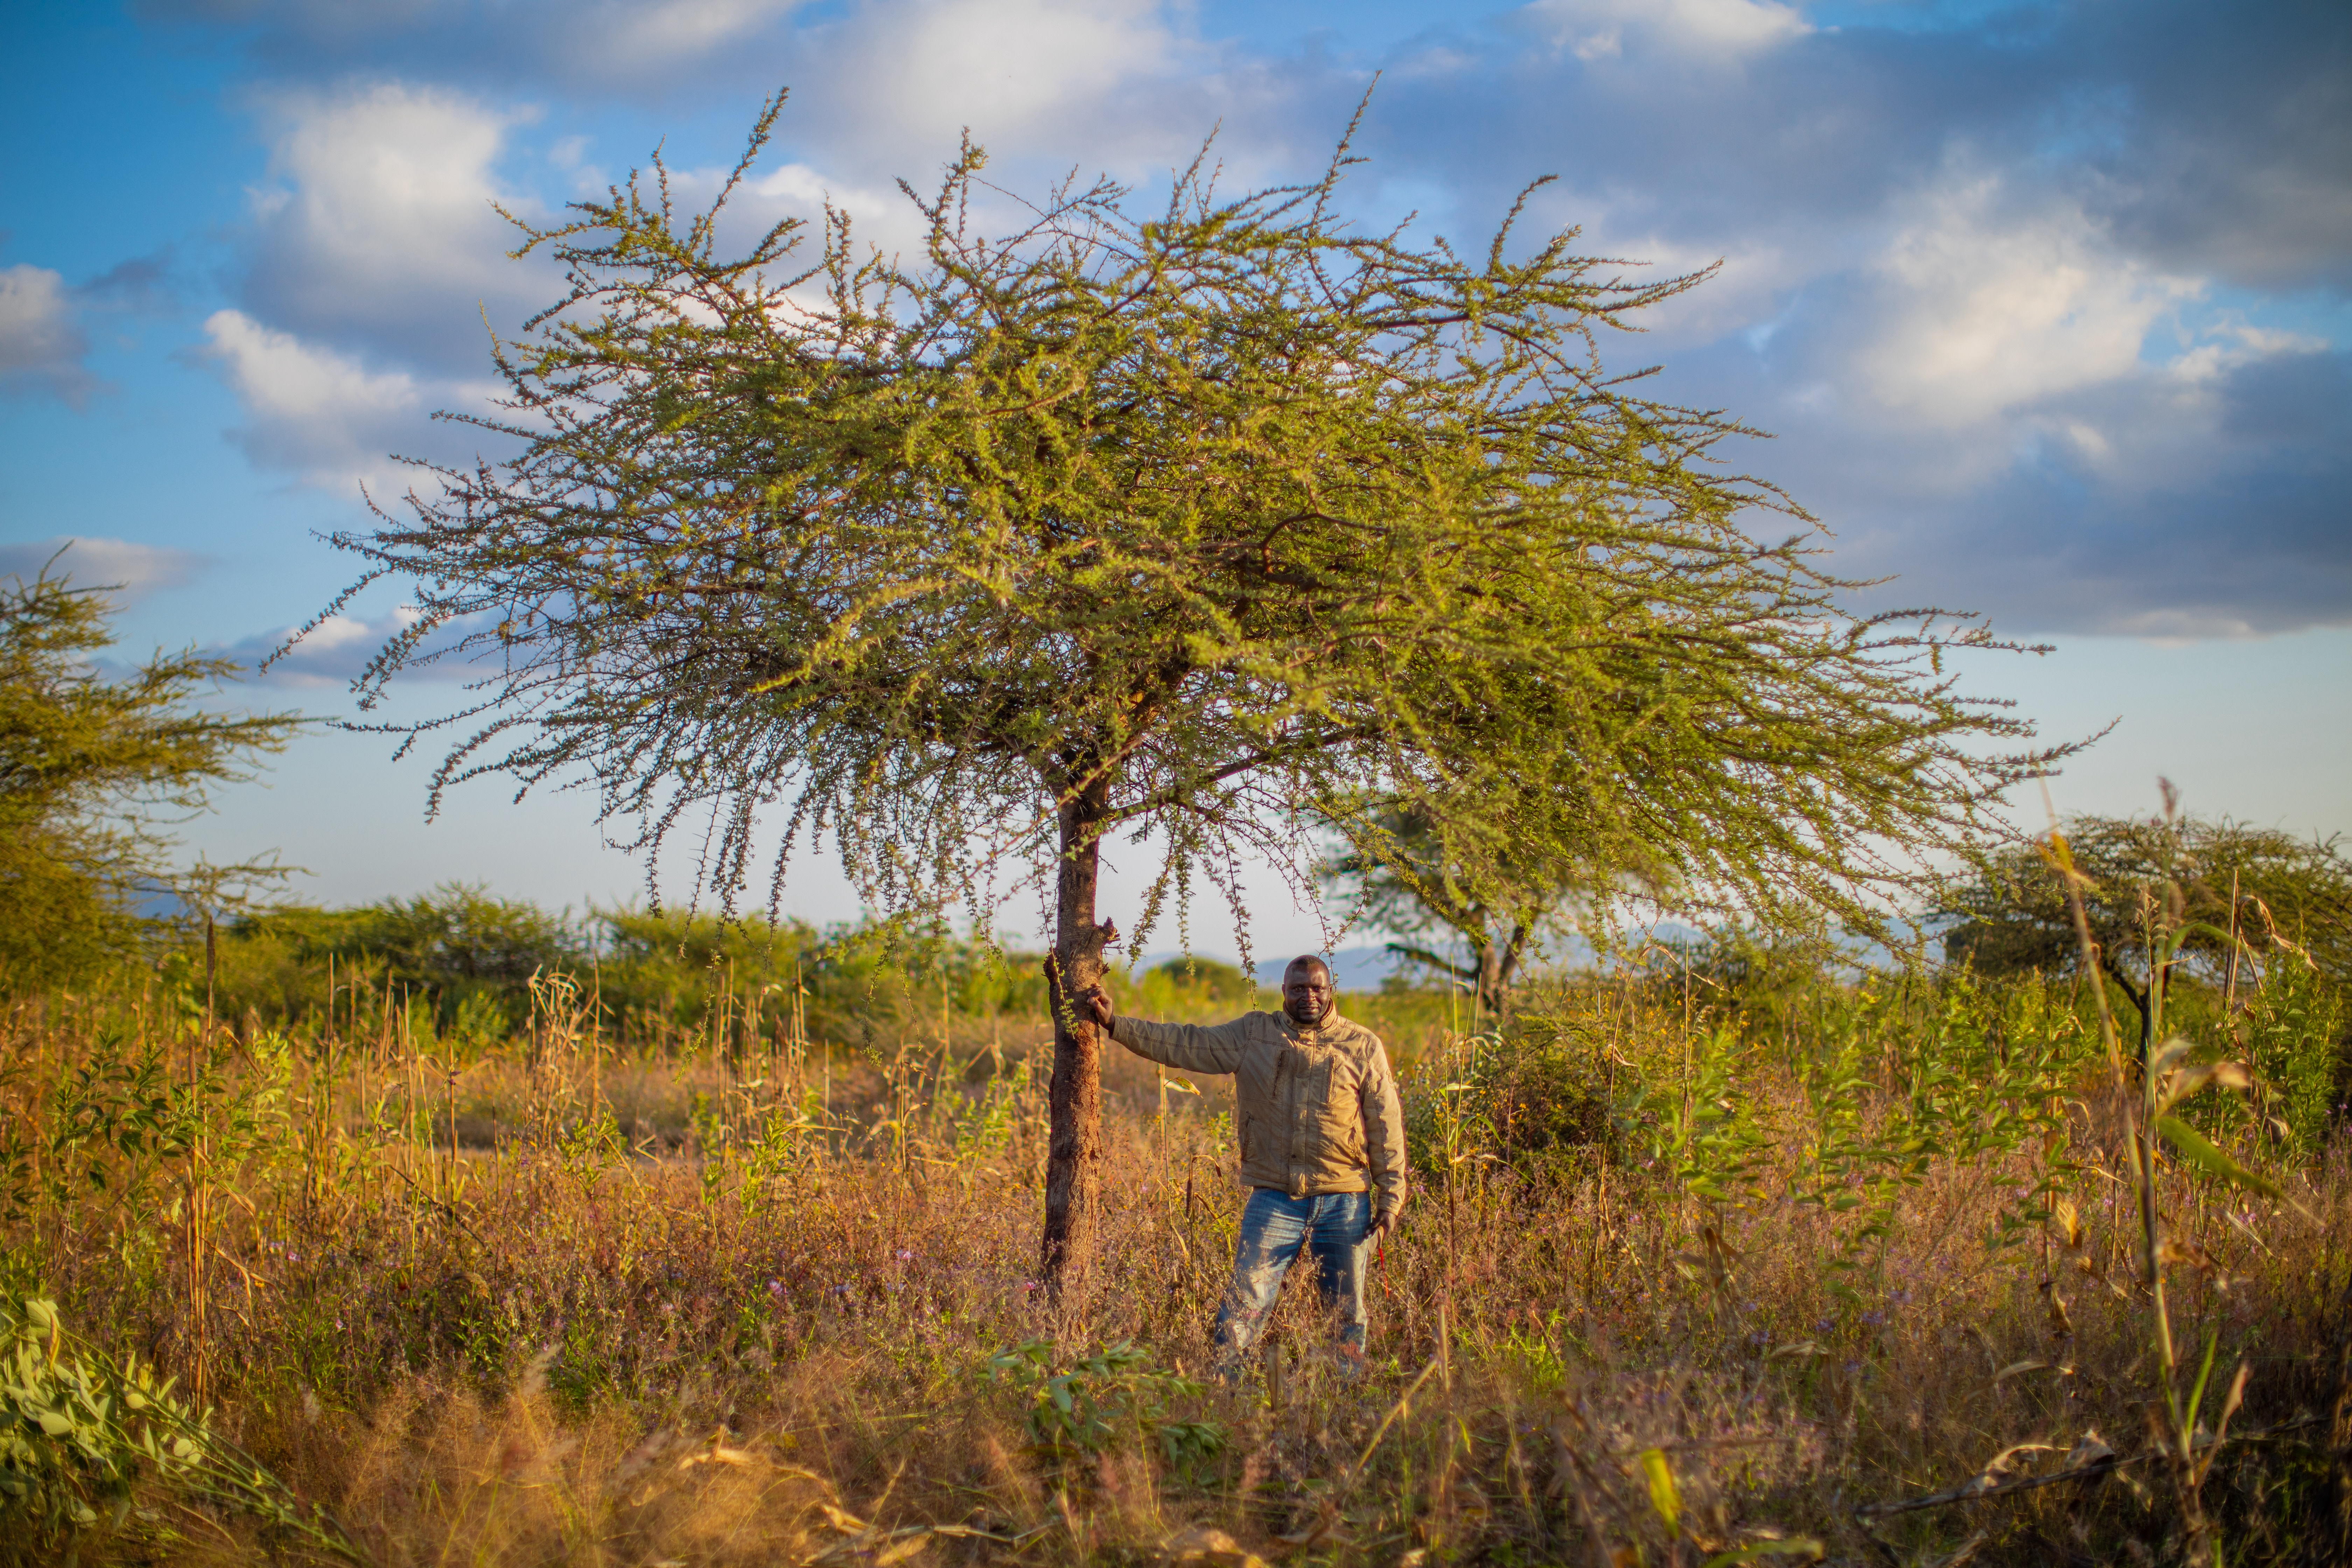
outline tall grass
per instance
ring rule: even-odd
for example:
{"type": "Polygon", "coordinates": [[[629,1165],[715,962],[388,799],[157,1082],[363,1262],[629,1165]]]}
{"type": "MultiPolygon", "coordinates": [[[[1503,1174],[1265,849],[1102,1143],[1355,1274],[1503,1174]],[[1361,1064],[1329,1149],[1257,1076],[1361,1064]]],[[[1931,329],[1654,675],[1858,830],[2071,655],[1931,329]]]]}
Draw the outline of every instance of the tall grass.
{"type": "MultiPolygon", "coordinates": [[[[1343,1380],[1297,1279],[1247,1379],[1213,1382],[1206,1334],[1240,1212],[1228,1090],[1112,1053],[1101,1265],[1087,1301],[1049,1313],[1034,1276],[1046,1039],[1042,1019],[993,1008],[897,1009],[828,1044],[785,996],[744,1027],[738,998],[696,1032],[618,1038],[576,982],[542,980],[510,1033],[465,1043],[393,999],[230,1031],[187,988],[16,1006],[0,1069],[6,1289],[56,1300],[75,1333],[173,1373],[219,1434],[381,1563],[1180,1561],[1711,1563],[1783,1554],[1881,1563],[2163,1561],[2196,1547],[2160,1462],[2129,1147],[2090,999],[2066,982],[1916,973],[1841,978],[1790,963],[1552,980],[1532,989],[1508,1029],[1457,1033],[1443,996],[1348,998],[1390,1041],[1405,1079],[1420,1195],[1372,1275],[1372,1373],[1343,1380]],[[1971,1488],[1985,1497],[1891,1513],[1881,1506],[1971,1488]]],[[[2346,1263],[2352,1179],[2342,1143],[2306,1152],[2218,1089],[2182,1110],[2304,1212],[2168,1163],[2152,1178],[2168,1226],[2172,1332],[2249,1375],[2201,1500],[2233,1561],[2339,1562],[2346,1498],[2346,1263]]],[[[152,1473],[143,1511],[16,1537],[18,1552],[207,1563],[304,1552],[303,1537],[152,1473]]],[[[2297,1061],[2333,1044],[2305,1037],[2309,996],[2252,985],[2232,1026],[2297,1061]]],[[[1161,974],[1129,1009],[1213,1016],[1234,997],[1161,974]]]]}

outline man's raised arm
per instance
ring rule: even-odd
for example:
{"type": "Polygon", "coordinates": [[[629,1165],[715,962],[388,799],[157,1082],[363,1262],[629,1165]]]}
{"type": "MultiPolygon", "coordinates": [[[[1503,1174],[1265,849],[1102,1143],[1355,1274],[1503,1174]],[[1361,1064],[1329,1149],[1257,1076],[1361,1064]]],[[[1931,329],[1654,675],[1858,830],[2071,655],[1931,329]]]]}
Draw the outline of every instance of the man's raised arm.
{"type": "Polygon", "coordinates": [[[1216,1026],[1201,1026],[1147,1021],[1116,1016],[1108,993],[1097,984],[1081,994],[1091,1020],[1108,1030],[1114,1040],[1144,1058],[1186,1072],[1214,1074],[1236,1071],[1249,1036],[1248,1017],[1216,1026]]]}

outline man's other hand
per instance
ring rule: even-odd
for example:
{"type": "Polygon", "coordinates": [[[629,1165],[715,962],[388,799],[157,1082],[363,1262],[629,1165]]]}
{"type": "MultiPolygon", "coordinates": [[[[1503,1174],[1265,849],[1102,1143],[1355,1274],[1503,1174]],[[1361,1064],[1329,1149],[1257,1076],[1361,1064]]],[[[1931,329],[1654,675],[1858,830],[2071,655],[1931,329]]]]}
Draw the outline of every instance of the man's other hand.
{"type": "Polygon", "coordinates": [[[1398,1226],[1404,1205],[1401,1202],[1379,1215],[1371,1223],[1365,1234],[1363,1246],[1377,1248],[1398,1226]]]}
{"type": "Polygon", "coordinates": [[[1079,994],[1084,1006],[1083,1017],[1107,1031],[1115,1021],[1115,1011],[1110,995],[1101,984],[1096,983],[1079,994]]]}

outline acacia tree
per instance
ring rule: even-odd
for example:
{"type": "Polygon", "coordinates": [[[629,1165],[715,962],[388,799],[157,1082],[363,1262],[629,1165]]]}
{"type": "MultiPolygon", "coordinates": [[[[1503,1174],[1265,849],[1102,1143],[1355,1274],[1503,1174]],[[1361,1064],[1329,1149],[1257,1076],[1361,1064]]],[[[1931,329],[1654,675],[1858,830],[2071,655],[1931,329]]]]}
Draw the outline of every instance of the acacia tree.
{"type": "Polygon", "coordinates": [[[129,950],[153,922],[140,914],[139,902],[173,890],[215,904],[244,884],[278,874],[266,866],[197,867],[192,875],[174,871],[166,825],[205,808],[211,785],[242,779],[252,758],[279,749],[300,721],[296,716],[191,711],[186,701],[199,688],[235,673],[235,664],[194,652],[161,653],[121,679],[109,679],[93,660],[113,644],[103,592],[79,588],[45,570],[31,579],[0,579],[0,989],[22,991],[73,982],[129,950]]]}
{"type": "MultiPolygon", "coordinates": [[[[2139,1056],[2144,1062],[2155,1045],[2155,1027],[2175,972],[2184,967],[2222,984],[2233,963],[2252,954],[2292,947],[2335,985],[2352,985],[2352,867],[2334,839],[2300,839],[2282,830],[2194,816],[2138,819],[2078,815],[2063,826],[2095,967],[2129,1001],[2140,1021],[2139,1056]],[[2180,934],[2168,959],[2168,936],[2180,934]]],[[[1980,857],[1972,870],[1940,889],[1931,917],[1945,924],[1947,958],[1968,961],[1988,973],[2079,968],[2084,951],[2064,881],[2048,866],[2038,845],[2011,845],[1980,857]]]]}
{"type": "Polygon", "coordinates": [[[1480,1007],[1495,1017],[1503,1015],[1521,964],[1577,888],[1511,886],[1509,879],[1468,874],[1444,857],[1444,832],[1422,816],[1391,811],[1356,826],[1350,843],[1333,857],[1326,879],[1349,897],[1353,912],[1403,939],[1386,943],[1389,952],[1473,987],[1480,1007]],[[1455,932],[1467,950],[1467,962],[1461,962],[1419,941],[1441,928],[1455,932]]]}
{"type": "MultiPolygon", "coordinates": [[[[961,898],[984,920],[999,867],[1025,867],[1050,900],[1055,1051],[1042,1267],[1060,1292],[1090,1254],[1102,1041],[1068,1000],[1100,976],[1117,929],[1097,910],[1099,858],[1114,833],[1157,847],[1143,929],[1204,882],[1231,897],[1245,854],[1296,867],[1315,825],[1363,826],[1366,851],[1383,853],[1379,814],[1411,810],[1449,826],[1447,853],[1467,878],[1541,879],[1664,853],[1685,881],[1764,906],[1866,910],[1904,870],[1862,847],[1945,845],[1969,832],[1990,795],[2045,759],[1981,754],[2022,724],[1957,695],[1936,664],[1947,644],[1990,638],[1931,613],[1857,622],[1801,539],[1759,544],[1741,518],[1794,507],[1711,461],[1736,421],[1637,397],[1601,365],[1596,336],[1697,280],[1629,281],[1559,234],[1517,247],[1507,219],[1482,256],[1351,227],[1336,211],[1346,151],[1316,183],[1224,197],[1198,163],[1149,211],[1116,184],[1058,191],[995,238],[967,217],[993,194],[969,143],[927,202],[922,253],[909,260],[858,252],[846,216],[778,224],[739,249],[721,249],[722,211],[770,131],[779,99],[711,208],[681,211],[658,164],[522,242],[561,258],[569,289],[499,353],[508,412],[478,422],[520,444],[512,460],[430,472],[436,485],[341,543],[415,591],[417,615],[362,678],[363,701],[402,669],[438,658],[484,660],[478,700],[432,724],[456,727],[434,789],[481,772],[592,786],[649,858],[680,823],[709,815],[698,883],[730,900],[755,883],[755,825],[772,811],[785,847],[830,834],[852,879],[877,909],[935,919],[961,898]]],[[[787,863],[765,868],[772,910],[787,863]]]]}

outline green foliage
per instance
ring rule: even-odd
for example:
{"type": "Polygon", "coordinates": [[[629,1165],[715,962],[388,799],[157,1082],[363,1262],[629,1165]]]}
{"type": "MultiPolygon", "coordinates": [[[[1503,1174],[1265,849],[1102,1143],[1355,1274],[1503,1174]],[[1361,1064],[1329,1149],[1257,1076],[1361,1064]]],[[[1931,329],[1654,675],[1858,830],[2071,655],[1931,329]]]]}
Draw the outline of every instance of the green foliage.
{"type": "MultiPolygon", "coordinates": [[[[1620,264],[1578,254],[1573,231],[1519,239],[1510,221],[1475,250],[1353,228],[1339,211],[1346,154],[1311,185],[1224,195],[1204,157],[1151,212],[1109,182],[1042,198],[1015,232],[983,237],[966,218],[995,205],[969,146],[920,211],[924,238],[907,261],[860,249],[844,216],[814,235],[791,219],[729,255],[721,210],[679,212],[667,180],[632,179],[522,242],[565,268],[569,290],[499,354],[521,454],[502,466],[441,469],[414,515],[338,541],[416,595],[420,614],[368,671],[368,700],[418,663],[481,658],[499,671],[458,728],[435,787],[472,771],[596,778],[604,814],[638,822],[648,851],[689,813],[714,812],[708,880],[730,897],[752,882],[759,814],[835,837],[852,881],[878,909],[931,914],[959,898],[990,903],[983,868],[1008,857],[1041,876],[1118,832],[1166,846],[1140,925],[1252,847],[1295,866],[1299,813],[1321,818],[1377,858],[1391,812],[1431,822],[1459,886],[1496,894],[1630,872],[1694,900],[1877,919],[1876,892],[1906,883],[1885,845],[1933,848],[1965,839],[1997,791],[2048,760],[1994,754],[2029,728],[1956,692],[1946,651],[1991,641],[1932,612],[1855,620],[1808,535],[1759,544],[1749,525],[1800,513],[1772,489],[1718,466],[1733,419],[1638,397],[1600,362],[1598,338],[1700,279],[1628,280],[1620,264]]],[[[1062,941],[1094,917],[1063,900],[1062,941]]],[[[782,102],[759,121],[740,180],[782,102]]]]}
{"type": "Polygon", "coordinates": [[[1528,1176],[1565,1176],[1605,1152],[1612,1139],[1612,1075],[1601,1047],[1582,1021],[1561,1012],[1530,1009],[1500,1028],[1465,1037],[1455,1047],[1425,1063],[1405,1084],[1404,1103],[1409,1153],[1423,1178],[1438,1181],[1470,1159],[1490,1158],[1528,1176]]]}
{"type": "Polygon", "coordinates": [[[219,949],[218,991],[222,1011],[235,1016],[249,1008],[266,1022],[279,1023],[329,1007],[330,969],[338,995],[331,1005],[341,1016],[390,1005],[412,1005],[428,1025],[470,1044],[504,1037],[529,1017],[531,976],[583,968],[588,949],[582,926],[526,901],[494,899],[478,886],[451,883],[414,897],[339,910],[291,905],[255,912],[236,921],[219,949]]]}
{"type": "Polygon", "coordinates": [[[1672,1190],[1706,1204],[1756,1210],[1787,1196],[1831,1215],[1833,1241],[1819,1260],[1832,1295],[1853,1300],[1850,1278],[1885,1247],[1902,1203],[1938,1169],[1969,1168],[1980,1184],[1981,1245],[1999,1249],[2030,1237],[2082,1173],[2064,1151],[2067,1110],[2101,1047],[2060,980],[1911,971],[1845,978],[1822,966],[1820,949],[1768,945],[1736,932],[1706,934],[1685,952],[1696,995],[1715,998],[1683,1016],[1683,970],[1588,986],[1548,982],[1507,1027],[1462,1040],[1407,1082],[1406,1114],[1414,1163],[1428,1180],[1492,1161],[1528,1176],[1570,1173],[1601,1159],[1633,1160],[1661,1174],[1672,1190]],[[1626,1037],[1621,1022],[1642,1013],[1651,1023],[1637,1039],[1626,1037]],[[1793,1083],[1800,1115],[1778,1109],[1793,1083]]]}
{"type": "Polygon", "coordinates": [[[1761,1116],[1747,1080],[1765,1064],[1734,1027],[1727,1026],[1692,1033],[1681,1065],[1654,1063],[1650,1073],[1634,1073],[1619,1114],[1627,1122],[1645,1129],[1649,1158],[1668,1173],[1675,1184],[1696,1198],[1734,1204],[1746,1196],[1748,1182],[1779,1141],[1768,1121],[1761,1116]]]}
{"type": "Polygon", "coordinates": [[[54,1301],[39,1297],[0,1300],[0,1562],[54,1562],[85,1531],[136,1526],[142,1534],[170,1538],[160,1515],[140,1505],[142,1487],[256,1516],[312,1552],[362,1565],[368,1561],[328,1516],[302,1502],[285,1483],[211,1427],[208,1418],[173,1397],[171,1383],[133,1359],[121,1363],[69,1339],[54,1301]]]}
{"type": "MultiPolygon", "coordinates": [[[[2240,980],[2251,984],[2257,965],[2302,958],[2335,987],[2352,986],[2352,867],[2333,839],[2300,839],[2284,832],[2221,820],[2079,816],[2063,828],[2067,854],[2079,874],[2082,910],[2098,967],[2125,992],[2142,1018],[2142,1051],[2152,1046],[2157,1006],[2149,992],[2163,967],[2154,951],[2177,934],[2178,977],[2195,976],[2214,986],[2225,985],[2235,951],[2240,980]]],[[[1945,952],[1987,973],[2068,973],[2084,957],[2064,880],[2053,873],[2040,844],[2019,844],[1982,858],[1974,873],[1948,883],[1938,894],[1933,917],[1948,924],[1945,952]]]]}
{"type": "MultiPolygon", "coordinates": [[[[480,888],[450,883],[413,898],[337,910],[289,905],[250,914],[222,929],[216,951],[219,1012],[281,1027],[305,1020],[379,1020],[386,1009],[411,1007],[410,1026],[430,1033],[445,1053],[466,1061],[524,1026],[534,1011],[534,980],[569,976],[598,1022],[629,1042],[659,1043],[713,1028],[722,1017],[772,1032],[789,1019],[797,986],[803,1027],[810,1037],[861,1042],[876,1025],[936,1018],[942,1001],[960,1016],[1042,1013],[1044,984],[1037,959],[968,940],[919,939],[869,925],[820,931],[800,921],[729,920],[703,911],[604,910],[579,920],[522,900],[494,899],[480,888]]],[[[203,998],[203,949],[191,945],[167,958],[163,972],[184,997],[203,998]]]]}
{"type": "Polygon", "coordinates": [[[1454,1037],[1425,1058],[1400,1083],[1409,1161],[1418,1181],[1442,1185],[1455,1180],[1466,1163],[1493,1157],[1496,1131],[1476,1077],[1481,1063],[1499,1054],[1500,1038],[1491,1034],[1454,1037]]]}
{"type": "Polygon", "coordinates": [[[1125,1010],[1156,1017],[1225,1019],[1258,1006],[1274,1005],[1275,994],[1259,986],[1254,977],[1235,965],[1193,955],[1167,960],[1139,975],[1122,1004],[1125,1010]]]}
{"type": "Polygon", "coordinates": [[[210,907],[241,881],[276,874],[266,867],[201,868],[192,876],[173,872],[162,824],[205,809],[212,785],[242,779],[251,758],[279,748],[300,721],[290,715],[237,715],[188,710],[187,700],[198,688],[233,676],[235,664],[189,652],[158,655],[121,679],[107,679],[91,661],[114,643],[105,623],[109,606],[98,590],[77,589],[44,573],[29,583],[17,576],[0,581],[0,991],[19,993],[79,982],[130,949],[155,924],[139,908],[177,889],[210,907]]]}
{"type": "MultiPolygon", "coordinates": [[[[1853,1554],[1853,1504],[1958,1485],[2018,1441],[2057,1445],[2008,1473],[2052,1469],[2084,1428],[2143,1421],[2146,1298],[2118,1264],[2132,1242],[2119,1166],[2087,987],[2052,978],[1793,972],[1764,961],[1681,971],[1539,978],[1508,1029],[1400,1054],[1433,1176],[1375,1270],[1370,1383],[1298,1379],[1275,1408],[1160,1371],[1196,1353],[1232,1247],[1231,1131],[1203,1100],[1154,1123],[1149,1078],[1129,1071],[1111,1097],[1116,1272],[1087,1310],[1106,1352],[1026,1346],[990,1381],[968,1373],[1038,1330],[1030,1175],[1046,1146],[1043,1089],[1012,1056],[997,1075],[960,1023],[955,1053],[834,1065],[827,1106],[796,1055],[731,1063],[713,1048],[604,1066],[518,1037],[460,1073],[449,1103],[503,1132],[452,1152],[399,1102],[400,1051],[300,1050],[257,1031],[251,1053],[191,1062],[185,1014],[146,1011],[177,1068],[232,1083],[182,1110],[137,1070],[148,1049],[100,997],[61,1002],[1,1056],[0,1136],[68,1152],[58,1207],[0,1221],[0,1280],[46,1283],[96,1338],[195,1368],[274,1466],[284,1452],[387,1561],[429,1560],[456,1539],[499,1561],[561,1557],[589,1539],[699,1561],[717,1532],[762,1560],[803,1561],[837,1542],[792,1533],[814,1495],[881,1521],[960,1519],[1005,1543],[1059,1539],[1065,1495],[1094,1555],[1150,1555],[1170,1523],[1116,1537],[1107,1528],[1136,1498],[1181,1500],[1185,1521],[1307,1531],[1325,1518],[1375,1546],[1436,1519],[1460,1558],[1540,1563],[1584,1551],[1579,1494],[1610,1552],[1635,1543],[1659,1562],[1664,1519],[1645,1497],[1644,1447],[1669,1457],[1688,1562],[1780,1550],[1759,1527],[1830,1532],[1853,1554]],[[209,1280],[189,1289],[186,1183],[209,1186],[209,1280]],[[171,1158],[124,1204],[150,1144],[185,1148],[193,1118],[214,1160],[171,1158]],[[2053,1210],[2049,1250],[2006,1246],[2039,1206],[2053,1210]],[[248,1074],[259,1096],[249,1136],[228,1131],[248,1074]],[[903,1463],[895,1512],[867,1503],[903,1463]],[[753,1495],[782,1510],[760,1542],[753,1495]]],[[[2158,1122],[2178,1275],[2210,1255],[2231,1278],[2180,1296],[2211,1371],[2184,1415],[2217,1429],[2238,1354],[2268,1358],[2241,1400],[2241,1428],[2294,1422],[2298,1391],[2335,1364],[2317,1290],[2347,1202],[2337,1163],[2284,1161],[2241,1121],[2211,1125],[2213,1050],[2165,1058],[2158,1096],[2219,1159],[2158,1122]],[[2255,1204],[2196,1201],[2235,1170],[2265,1178],[2324,1220],[2271,1227],[2255,1204]]],[[[2010,1504],[2010,1557],[2079,1526],[2102,1562],[2121,1531],[2154,1543],[2174,1514],[2096,1488],[2051,1521],[2010,1504]]],[[[2252,1489],[2286,1444],[2222,1447],[2224,1504],[2273,1531],[2320,1504],[2252,1489]]],[[[253,1556],[301,1542],[244,1525],[140,1458],[132,1498],[196,1536],[174,1504],[193,1501],[253,1556]]],[[[1302,1273],[1270,1331],[1318,1329],[1302,1273]]],[[[134,1557],[142,1544],[83,1541],[83,1557],[134,1557]]],[[[1934,1538],[1895,1522],[1884,1533],[1913,1556],[1934,1538]]]]}
{"type": "Polygon", "coordinates": [[[0,1218],[76,1212],[89,1199],[116,1232],[135,1236],[153,1229],[171,1190],[184,1184],[200,1142],[214,1164],[233,1168],[284,1126],[291,1047],[282,1037],[266,1033],[241,1046],[225,1033],[168,1055],[162,1043],[116,1026],[101,1032],[79,1059],[61,1066],[46,1086],[32,1077],[37,1064],[21,1058],[0,1061],[0,1094],[14,1101],[40,1103],[43,1115],[8,1117],[0,1128],[0,1218]]]}
{"type": "Polygon", "coordinates": [[[1030,1064],[1024,1058],[1008,1072],[992,1074],[975,1094],[967,1097],[954,1120],[953,1153],[959,1162],[983,1159],[999,1154],[1010,1146],[1018,1121],[1019,1109],[1033,1084],[1030,1064]]]}
{"type": "Polygon", "coordinates": [[[2293,1143],[2306,1152],[2318,1152],[2341,1111],[2348,1084],[2352,1084],[2352,1056],[2346,1047],[2352,1032],[2345,987],[2329,983],[2315,965],[2289,958],[2277,963],[2249,1003],[2242,1026],[2248,1061],[2256,1079],[2259,1106],[2284,1125],[2293,1143]]]}
{"type": "Polygon", "coordinates": [[[1063,1371],[1055,1372],[1053,1346],[1047,1342],[1032,1342],[992,1356],[988,1364],[990,1377],[1013,1388],[1025,1402],[1024,1420],[1033,1442],[1045,1454],[1061,1458],[1099,1456],[1120,1438],[1135,1437],[1152,1444],[1177,1473],[1196,1478],[1225,1450],[1228,1436],[1218,1422],[1181,1418],[1177,1409],[1202,1397],[1201,1384],[1153,1365],[1148,1353],[1126,1341],[1085,1356],[1063,1371]]]}
{"type": "Polygon", "coordinates": [[[1376,814],[1357,831],[1367,846],[1343,848],[1327,869],[1326,880],[1348,896],[1351,912],[1359,912],[1373,926],[1408,940],[1388,943],[1389,952],[1431,972],[1475,985],[1481,1005],[1496,1017],[1504,1014],[1518,968],[1570,892],[1569,886],[1524,889],[1497,907],[1464,885],[1473,879],[1446,859],[1443,837],[1424,816],[1391,811],[1376,814]],[[1433,950],[1421,939],[1442,928],[1457,935],[1470,950],[1466,965],[1433,950]]]}
{"type": "Polygon", "coordinates": [[[2021,1168],[2007,1157],[2063,1143],[2069,1099],[2097,1054],[2097,1039],[2045,981],[1988,984],[1964,968],[1945,973],[1904,1012],[1886,979],[1878,979],[1817,1010],[1816,1043],[1800,1067],[1815,1139],[1801,1150],[1795,1194],[1801,1201],[1851,1218],[1829,1267],[1843,1273],[1887,1237],[1905,1194],[1919,1186],[1936,1166],[1959,1163],[1984,1174],[1983,1215],[1990,1246],[2014,1245],[2049,1216],[2053,1197],[2079,1173],[2073,1163],[2052,1152],[2021,1168]]]}
{"type": "MultiPolygon", "coordinates": [[[[667,1029],[697,1029],[706,1025],[719,993],[730,987],[740,994],[774,997],[778,1008],[789,1008],[794,984],[813,987],[828,1002],[873,977],[865,968],[845,973],[844,952],[825,952],[819,933],[801,921],[730,921],[696,911],[622,910],[601,912],[596,920],[595,982],[598,999],[625,1033],[656,1035],[667,1029]]],[[[836,1008],[824,1008],[826,1017],[811,1025],[818,1033],[839,1032],[845,1024],[836,1008]]],[[[584,954],[572,962],[584,969],[584,954]]]]}
{"type": "Polygon", "coordinates": [[[103,1517],[119,1528],[130,1517],[135,1480],[142,1466],[160,1469],[193,1458],[194,1445],[163,1423],[168,1396],[142,1368],[121,1380],[111,1379],[85,1361],[62,1355],[62,1326],[52,1300],[35,1299],[0,1303],[0,1340],[5,1340],[5,1374],[0,1384],[0,1510],[51,1547],[68,1531],[98,1524],[103,1517]]]}
{"type": "Polygon", "coordinates": [[[1499,1359],[1516,1363],[1516,1370],[1530,1389],[1540,1394],[1554,1394],[1568,1381],[1569,1366],[1555,1338],[1566,1331],[1565,1314],[1554,1310],[1539,1324],[1515,1321],[1498,1346],[1499,1359]]]}

